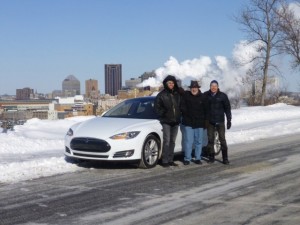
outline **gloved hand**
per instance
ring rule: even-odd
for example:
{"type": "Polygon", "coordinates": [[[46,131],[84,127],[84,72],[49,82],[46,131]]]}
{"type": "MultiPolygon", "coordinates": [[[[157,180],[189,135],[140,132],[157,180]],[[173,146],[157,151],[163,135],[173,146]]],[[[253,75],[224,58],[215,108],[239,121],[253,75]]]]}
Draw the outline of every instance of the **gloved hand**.
{"type": "Polygon", "coordinates": [[[231,121],[227,121],[227,129],[229,130],[231,127],[231,121]]]}

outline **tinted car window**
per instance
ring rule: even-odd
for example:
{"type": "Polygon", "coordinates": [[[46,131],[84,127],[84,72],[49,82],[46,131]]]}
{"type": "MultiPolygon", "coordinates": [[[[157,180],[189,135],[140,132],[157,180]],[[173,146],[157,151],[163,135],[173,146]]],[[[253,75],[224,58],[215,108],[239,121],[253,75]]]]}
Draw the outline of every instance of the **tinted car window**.
{"type": "Polygon", "coordinates": [[[104,114],[103,117],[108,117],[127,118],[148,119],[157,119],[158,117],[154,110],[154,98],[142,98],[140,99],[130,99],[123,102],[117,105],[104,114]]]}

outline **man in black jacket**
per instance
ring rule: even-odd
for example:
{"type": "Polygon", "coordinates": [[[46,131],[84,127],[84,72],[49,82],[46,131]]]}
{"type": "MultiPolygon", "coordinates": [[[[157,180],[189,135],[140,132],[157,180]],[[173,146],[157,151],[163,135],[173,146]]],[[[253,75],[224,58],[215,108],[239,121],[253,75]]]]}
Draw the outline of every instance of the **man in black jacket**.
{"type": "Polygon", "coordinates": [[[227,95],[219,90],[218,82],[214,79],[210,84],[210,90],[204,93],[207,99],[208,114],[207,117],[208,121],[207,125],[208,141],[209,163],[213,163],[215,161],[214,148],[214,132],[216,127],[219,134],[219,139],[221,143],[221,147],[223,162],[223,164],[227,165],[229,164],[228,155],[228,149],[225,137],[225,119],[224,115],[226,115],[227,123],[227,129],[230,129],[232,116],[231,113],[231,106],[227,95]]]}
{"type": "Polygon", "coordinates": [[[179,166],[173,162],[174,154],[175,143],[178,131],[181,116],[180,107],[180,98],[179,90],[175,76],[168,75],[163,81],[164,88],[156,97],[154,106],[155,110],[159,117],[160,122],[163,128],[163,137],[162,160],[162,166],[164,167],[175,166],[179,166]]]}
{"type": "Polygon", "coordinates": [[[189,86],[190,90],[185,92],[182,98],[181,105],[182,116],[183,134],[183,148],[185,153],[184,160],[184,165],[189,165],[192,158],[192,148],[194,143],[195,151],[195,164],[202,164],[201,159],[202,145],[203,133],[203,129],[205,125],[205,114],[206,116],[205,100],[204,96],[199,89],[200,87],[197,81],[191,81],[191,85],[189,86]]]}

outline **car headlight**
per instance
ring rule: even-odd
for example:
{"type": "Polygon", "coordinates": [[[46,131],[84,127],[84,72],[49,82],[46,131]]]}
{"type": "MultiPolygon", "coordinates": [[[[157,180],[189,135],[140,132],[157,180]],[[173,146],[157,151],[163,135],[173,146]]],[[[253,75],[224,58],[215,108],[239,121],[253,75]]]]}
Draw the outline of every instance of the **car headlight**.
{"type": "Polygon", "coordinates": [[[67,133],[68,136],[73,136],[73,131],[70,127],[67,133]]]}
{"type": "Polygon", "coordinates": [[[117,140],[125,140],[134,138],[141,132],[139,131],[134,131],[130,132],[126,132],[117,134],[110,137],[110,139],[117,140]]]}

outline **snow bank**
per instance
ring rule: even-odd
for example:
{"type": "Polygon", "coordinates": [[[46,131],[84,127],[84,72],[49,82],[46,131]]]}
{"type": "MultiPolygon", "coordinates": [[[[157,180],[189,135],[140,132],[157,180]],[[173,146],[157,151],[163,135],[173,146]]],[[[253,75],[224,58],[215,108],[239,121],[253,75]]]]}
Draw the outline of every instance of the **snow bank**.
{"type": "MultiPolygon", "coordinates": [[[[77,171],[82,169],[75,164],[65,161],[64,154],[64,137],[69,127],[74,124],[83,121],[93,118],[92,116],[86,117],[74,117],[63,120],[54,120],[56,121],[33,119],[29,120],[23,125],[15,126],[15,131],[9,131],[6,133],[0,133],[0,183],[9,183],[62,173],[77,171]]],[[[255,107],[246,107],[238,109],[232,111],[233,116],[232,123],[232,128],[226,132],[227,141],[229,145],[231,144],[254,141],[260,139],[295,133],[300,133],[300,107],[291,106],[283,104],[277,104],[264,107],[259,106],[255,107]]]]}

